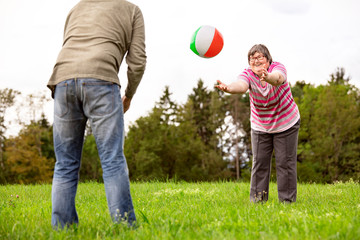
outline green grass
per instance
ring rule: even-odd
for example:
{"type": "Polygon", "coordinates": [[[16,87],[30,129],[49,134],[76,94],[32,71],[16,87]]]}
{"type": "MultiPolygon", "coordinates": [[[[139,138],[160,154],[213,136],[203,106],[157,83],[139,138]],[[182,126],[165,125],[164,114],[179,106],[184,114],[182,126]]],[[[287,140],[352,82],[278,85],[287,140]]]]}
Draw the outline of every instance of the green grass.
{"type": "Polygon", "coordinates": [[[51,211],[51,185],[10,185],[0,186],[0,239],[148,239],[302,239],[360,239],[360,184],[352,181],[344,183],[337,183],[329,185],[303,184],[298,184],[298,201],[293,204],[283,204],[278,202],[276,184],[271,182],[269,201],[264,204],[254,204],[249,202],[249,183],[222,182],[210,183],[199,183],[171,182],[131,183],[131,189],[139,227],[131,230],[122,224],[113,224],[108,213],[104,187],[101,183],[83,183],[79,185],[76,201],[80,224],[65,231],[55,231],[50,227],[51,211]]]}

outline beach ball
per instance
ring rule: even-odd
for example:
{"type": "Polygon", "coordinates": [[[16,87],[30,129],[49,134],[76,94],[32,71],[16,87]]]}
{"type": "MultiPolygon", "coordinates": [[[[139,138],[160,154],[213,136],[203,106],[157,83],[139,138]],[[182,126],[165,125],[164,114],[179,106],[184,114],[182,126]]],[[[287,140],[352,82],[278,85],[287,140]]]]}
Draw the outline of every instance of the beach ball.
{"type": "Polygon", "coordinates": [[[190,48],[194,53],[201,57],[206,58],[211,58],[219,54],[223,47],[224,43],[223,37],[222,35],[215,27],[206,25],[198,28],[193,35],[191,39],[190,48]]]}

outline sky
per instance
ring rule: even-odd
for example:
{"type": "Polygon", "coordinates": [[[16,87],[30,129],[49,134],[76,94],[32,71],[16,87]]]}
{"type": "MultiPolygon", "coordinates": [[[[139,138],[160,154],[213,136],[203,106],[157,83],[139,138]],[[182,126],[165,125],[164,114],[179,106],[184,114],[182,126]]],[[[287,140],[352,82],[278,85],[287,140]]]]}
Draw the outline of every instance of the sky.
{"type": "MultiPolygon", "coordinates": [[[[360,1],[356,0],[186,0],[179,1],[158,0],[133,0],[132,2],[140,7],[144,15],[146,36],[147,64],[145,73],[131,104],[129,111],[125,115],[125,123],[127,127],[140,117],[148,114],[163,93],[165,86],[169,86],[173,100],[179,104],[184,104],[200,78],[208,89],[212,89],[218,78],[227,84],[236,80],[238,75],[248,66],[247,53],[254,44],[262,43],[268,47],[274,61],[282,62],[287,69],[288,79],[292,85],[301,80],[316,85],[327,83],[330,74],[335,72],[338,67],[344,67],[347,76],[351,78],[350,83],[360,87],[360,14],[360,1]],[[224,48],[215,58],[205,59],[194,54],[190,49],[191,36],[201,25],[210,25],[216,27],[224,37],[224,48]]],[[[68,12],[79,0],[0,0],[0,89],[11,88],[26,94],[32,94],[41,91],[50,96],[46,86],[61,47],[65,20],[68,12]]],[[[119,75],[123,95],[127,83],[126,74],[127,67],[124,60],[119,75]]],[[[43,110],[51,123],[53,118],[53,101],[50,101],[43,110]]],[[[11,121],[16,115],[9,113],[6,121],[11,121]]],[[[15,126],[7,134],[16,134],[17,130],[15,126]]]]}

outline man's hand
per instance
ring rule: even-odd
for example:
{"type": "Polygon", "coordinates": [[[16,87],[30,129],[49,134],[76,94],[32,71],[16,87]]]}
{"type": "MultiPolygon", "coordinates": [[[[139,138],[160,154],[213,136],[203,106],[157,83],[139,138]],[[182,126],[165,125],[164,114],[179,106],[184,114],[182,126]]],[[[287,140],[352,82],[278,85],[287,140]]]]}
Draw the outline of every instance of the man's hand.
{"type": "Polygon", "coordinates": [[[122,97],[123,108],[123,112],[126,113],[126,112],[130,107],[131,102],[131,98],[128,98],[125,96],[122,97]]]}

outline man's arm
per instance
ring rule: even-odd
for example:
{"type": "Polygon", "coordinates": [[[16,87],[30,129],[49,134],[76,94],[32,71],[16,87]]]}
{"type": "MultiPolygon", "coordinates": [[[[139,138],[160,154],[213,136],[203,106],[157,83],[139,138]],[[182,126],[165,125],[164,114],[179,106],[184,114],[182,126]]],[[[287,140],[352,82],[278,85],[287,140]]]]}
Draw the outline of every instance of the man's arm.
{"type": "Polygon", "coordinates": [[[128,66],[127,75],[128,79],[128,83],[127,87],[125,91],[125,96],[129,99],[131,99],[135,93],[144,73],[146,65],[145,37],[145,29],[143,16],[141,11],[137,6],[134,13],[134,18],[132,36],[132,41],[130,45],[129,49],[127,53],[126,60],[128,66]]]}

